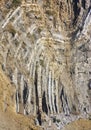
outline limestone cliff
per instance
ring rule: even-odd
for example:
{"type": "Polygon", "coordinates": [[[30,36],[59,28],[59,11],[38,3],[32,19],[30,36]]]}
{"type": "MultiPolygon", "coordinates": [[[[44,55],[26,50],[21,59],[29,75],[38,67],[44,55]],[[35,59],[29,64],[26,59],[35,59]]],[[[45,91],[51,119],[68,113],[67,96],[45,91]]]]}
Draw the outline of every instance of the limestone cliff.
{"type": "Polygon", "coordinates": [[[7,1],[1,1],[0,18],[0,38],[1,36],[0,45],[0,63],[4,72],[10,79],[11,83],[15,85],[15,108],[17,113],[20,113],[25,115],[29,115],[33,114],[38,120],[40,125],[43,122],[44,118],[43,116],[49,116],[45,118],[63,113],[67,116],[73,114],[86,116],[91,114],[91,52],[91,0],[28,0],[24,1],[14,0],[9,0],[7,1]]]}

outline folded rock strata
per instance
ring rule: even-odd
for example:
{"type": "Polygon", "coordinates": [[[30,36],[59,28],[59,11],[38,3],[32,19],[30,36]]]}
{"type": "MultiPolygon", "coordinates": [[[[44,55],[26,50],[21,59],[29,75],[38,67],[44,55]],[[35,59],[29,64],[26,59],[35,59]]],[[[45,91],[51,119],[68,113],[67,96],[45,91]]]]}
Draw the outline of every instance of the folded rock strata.
{"type": "MultiPolygon", "coordinates": [[[[66,116],[71,114],[69,113],[77,114],[86,112],[87,114],[91,113],[91,52],[91,8],[91,4],[90,0],[84,1],[86,0],[76,0],[78,1],[72,0],[49,0],[51,1],[45,0],[42,2],[39,0],[32,1],[26,0],[28,1],[22,1],[21,5],[8,9],[4,10],[4,6],[8,3],[3,3],[3,7],[0,11],[0,38],[1,36],[0,45],[0,63],[5,74],[10,77],[11,82],[16,86],[15,102],[16,106],[16,113],[22,113],[29,116],[32,112],[35,115],[40,115],[45,112],[48,116],[64,112],[66,116]],[[6,11],[6,14],[3,12],[6,11]]],[[[10,4],[13,5],[12,1],[10,4]]]]}

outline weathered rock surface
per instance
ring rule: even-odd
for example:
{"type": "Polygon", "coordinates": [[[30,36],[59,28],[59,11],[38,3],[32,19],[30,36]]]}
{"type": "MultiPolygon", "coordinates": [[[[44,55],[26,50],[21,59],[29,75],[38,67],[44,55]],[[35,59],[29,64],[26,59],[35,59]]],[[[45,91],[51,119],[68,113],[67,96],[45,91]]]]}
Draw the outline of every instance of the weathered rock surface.
{"type": "Polygon", "coordinates": [[[34,118],[33,116],[27,117],[20,114],[17,115],[15,111],[15,87],[14,85],[12,86],[9,80],[5,75],[2,70],[0,66],[0,130],[41,130],[41,128],[40,127],[36,127],[34,124],[34,118]]]}
{"type": "Polygon", "coordinates": [[[90,130],[91,128],[91,121],[81,119],[79,120],[78,120],[74,122],[72,122],[72,123],[68,125],[64,128],[61,130],[74,130],[72,129],[77,130],[90,130]]]}
{"type": "Polygon", "coordinates": [[[78,115],[82,114],[83,115],[91,115],[91,2],[90,0],[84,1],[86,0],[45,0],[43,1],[39,0],[29,1],[31,0],[22,1],[18,3],[14,3],[14,1],[8,1],[3,2],[2,7],[0,11],[0,38],[1,36],[0,45],[0,63],[4,72],[10,79],[12,83],[16,86],[15,93],[15,104],[16,112],[26,115],[35,115],[38,119],[39,123],[41,124],[45,118],[44,115],[49,116],[48,120],[50,116],[56,115],[63,112],[66,116],[73,114],[78,115]]]}

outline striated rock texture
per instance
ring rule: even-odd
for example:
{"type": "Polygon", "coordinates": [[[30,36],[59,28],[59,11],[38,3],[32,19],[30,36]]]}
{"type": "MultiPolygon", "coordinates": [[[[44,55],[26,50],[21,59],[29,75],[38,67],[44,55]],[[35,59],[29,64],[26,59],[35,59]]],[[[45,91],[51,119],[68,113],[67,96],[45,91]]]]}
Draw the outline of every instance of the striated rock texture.
{"type": "Polygon", "coordinates": [[[34,117],[32,115],[29,117],[27,117],[23,115],[19,114],[17,115],[15,112],[15,89],[14,85],[11,85],[10,80],[6,77],[1,68],[0,66],[0,130],[13,130],[11,129],[16,130],[41,130],[41,128],[37,126],[35,126],[34,121],[34,117]]]}
{"type": "Polygon", "coordinates": [[[31,115],[31,113],[38,117],[39,122],[41,125],[42,116],[44,113],[49,116],[63,112],[65,113],[65,115],[86,113],[91,115],[91,1],[89,0],[36,0],[17,1],[11,0],[3,1],[2,7],[0,10],[0,38],[1,36],[0,45],[0,63],[5,74],[9,77],[11,81],[16,87],[15,101],[16,107],[16,112],[21,113],[27,115],[31,115]]]}

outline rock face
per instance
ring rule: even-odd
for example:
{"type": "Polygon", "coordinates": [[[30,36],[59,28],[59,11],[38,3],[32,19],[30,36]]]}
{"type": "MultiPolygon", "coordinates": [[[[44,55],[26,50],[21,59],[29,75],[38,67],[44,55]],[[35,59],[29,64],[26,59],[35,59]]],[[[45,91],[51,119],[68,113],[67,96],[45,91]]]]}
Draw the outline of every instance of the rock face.
{"type": "Polygon", "coordinates": [[[23,115],[19,114],[17,115],[15,112],[15,86],[13,85],[11,85],[10,80],[6,77],[1,68],[0,66],[0,130],[22,130],[20,129],[25,130],[41,130],[41,128],[37,126],[35,126],[34,122],[34,118],[31,114],[31,117],[27,117],[23,115]]]}
{"type": "Polygon", "coordinates": [[[63,112],[65,113],[65,115],[85,113],[90,114],[91,112],[91,50],[91,1],[89,0],[42,0],[30,0],[22,1],[19,5],[14,3],[14,1],[8,1],[4,2],[0,11],[0,38],[1,36],[0,45],[0,63],[5,74],[9,77],[11,81],[16,87],[15,101],[17,113],[22,113],[29,116],[32,112],[34,115],[38,115],[39,122],[41,125],[41,117],[44,112],[49,116],[63,112]]]}

